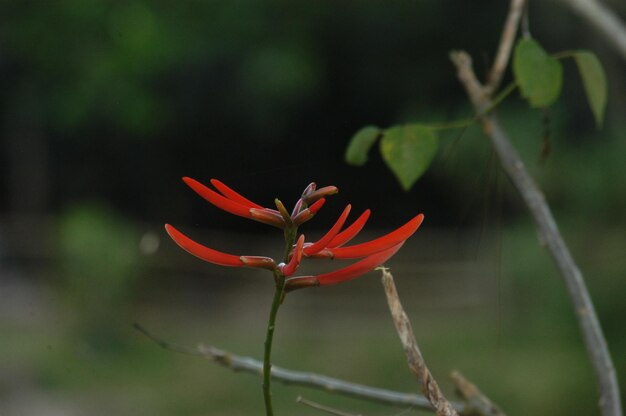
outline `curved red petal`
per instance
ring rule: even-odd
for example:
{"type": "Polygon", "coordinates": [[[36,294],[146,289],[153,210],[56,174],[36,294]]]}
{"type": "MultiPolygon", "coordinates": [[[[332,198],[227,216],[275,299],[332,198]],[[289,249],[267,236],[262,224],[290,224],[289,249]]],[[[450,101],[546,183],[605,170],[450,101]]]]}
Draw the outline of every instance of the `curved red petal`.
{"type": "Polygon", "coordinates": [[[349,214],[352,206],[348,204],[336,222],[326,234],[316,242],[307,247],[303,250],[305,255],[309,256],[314,254],[318,252],[327,246],[337,235],[343,226],[349,214]]]}
{"type": "Polygon", "coordinates": [[[283,267],[282,272],[285,277],[291,276],[297,269],[299,265],[302,258],[303,248],[305,239],[305,235],[301,235],[298,240],[295,247],[291,260],[283,267]]]}
{"type": "Polygon", "coordinates": [[[404,243],[403,242],[369,256],[347,267],[331,272],[316,276],[320,285],[325,285],[334,284],[354,279],[381,265],[390,258],[401,248],[404,243]]]}
{"type": "Polygon", "coordinates": [[[403,242],[413,234],[420,226],[424,218],[423,214],[419,214],[401,227],[383,236],[371,241],[351,246],[344,247],[340,247],[329,249],[332,253],[334,258],[339,259],[346,259],[363,257],[376,253],[403,242]]]}
{"type": "Polygon", "coordinates": [[[226,185],[222,182],[216,179],[211,179],[210,181],[213,186],[223,195],[227,198],[246,206],[249,208],[255,208],[259,209],[263,208],[263,207],[249,200],[235,191],[231,188],[226,185]]]}
{"type": "Polygon", "coordinates": [[[308,209],[313,215],[317,213],[322,207],[325,203],[325,198],[321,198],[309,206],[308,209]]]}
{"type": "Polygon", "coordinates": [[[325,199],[323,198],[317,201],[310,206],[306,209],[301,211],[294,219],[293,217],[293,223],[298,226],[311,219],[321,208],[325,204],[325,199]]]}
{"type": "Polygon", "coordinates": [[[197,181],[188,177],[183,177],[183,181],[198,194],[206,200],[217,207],[227,212],[246,218],[251,218],[250,212],[250,208],[238,202],[232,200],[221,195],[197,181]]]}
{"type": "Polygon", "coordinates": [[[183,249],[193,255],[205,261],[215,264],[224,266],[239,267],[244,266],[244,263],[239,256],[229,254],[217,251],[204,246],[192,240],[188,237],[169,224],[165,224],[165,228],[170,237],[183,249]]]}
{"type": "Polygon", "coordinates": [[[355,220],[351,225],[341,232],[334,237],[326,246],[330,248],[338,247],[348,242],[356,236],[362,229],[370,217],[371,211],[368,209],[362,213],[360,217],[355,220]]]}

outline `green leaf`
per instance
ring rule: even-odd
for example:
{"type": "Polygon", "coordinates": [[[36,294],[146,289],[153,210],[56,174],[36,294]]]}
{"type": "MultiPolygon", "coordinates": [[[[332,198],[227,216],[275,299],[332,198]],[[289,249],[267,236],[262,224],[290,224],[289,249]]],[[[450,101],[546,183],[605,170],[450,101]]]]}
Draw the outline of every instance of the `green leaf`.
{"type": "Polygon", "coordinates": [[[520,89],[522,96],[527,99],[532,107],[537,108],[545,107],[553,103],[557,99],[560,94],[562,86],[562,65],[557,59],[550,57],[542,47],[533,39],[528,38],[519,40],[515,48],[513,60],[513,70],[516,81],[520,89]]]}
{"type": "Polygon", "coordinates": [[[362,166],[367,162],[369,150],[382,133],[381,129],[375,126],[367,126],[360,129],[351,139],[346,150],[345,157],[348,164],[358,166],[362,166]]]}
{"type": "Polygon", "coordinates": [[[380,143],[380,152],[385,162],[398,179],[404,190],[409,190],[421,175],[426,171],[433,159],[438,149],[438,142],[437,137],[433,129],[417,124],[408,124],[406,125],[394,126],[386,130],[380,143]]]}
{"type": "Polygon", "coordinates": [[[588,51],[575,51],[574,58],[578,68],[588,100],[598,128],[602,127],[604,116],[607,100],[608,90],[606,77],[601,63],[593,53],[588,51]]]}

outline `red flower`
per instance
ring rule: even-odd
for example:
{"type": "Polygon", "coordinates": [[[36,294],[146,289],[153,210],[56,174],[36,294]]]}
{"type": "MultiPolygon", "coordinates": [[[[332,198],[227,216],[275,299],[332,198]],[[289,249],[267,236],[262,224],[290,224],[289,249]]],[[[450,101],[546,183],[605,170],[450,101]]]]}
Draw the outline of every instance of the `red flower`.
{"type": "MultiPolygon", "coordinates": [[[[351,205],[348,205],[328,232],[316,242],[305,242],[305,236],[301,234],[289,254],[288,262],[279,264],[269,257],[253,256],[240,256],[221,252],[204,246],[192,240],[169,224],[164,225],[170,236],[179,246],[193,255],[205,261],[223,266],[265,268],[285,277],[285,290],[289,291],[304,287],[333,284],[356,278],[381,265],[396,253],[404,243],[417,229],[423,221],[423,214],[418,215],[399,228],[383,236],[371,241],[350,246],[343,246],[361,231],[370,216],[370,210],[366,210],[349,226],[341,231],[351,210],[351,205]],[[303,258],[362,259],[351,265],[335,271],[314,276],[301,276],[291,277],[296,271],[303,258]]],[[[219,193],[186,176],[183,181],[205,199],[217,207],[230,213],[281,228],[295,236],[299,226],[313,217],[325,203],[325,197],[337,193],[338,189],[332,185],[318,189],[314,183],[308,185],[290,214],[279,200],[275,200],[276,209],[266,208],[247,199],[216,179],[212,179],[211,183],[219,193]]]]}

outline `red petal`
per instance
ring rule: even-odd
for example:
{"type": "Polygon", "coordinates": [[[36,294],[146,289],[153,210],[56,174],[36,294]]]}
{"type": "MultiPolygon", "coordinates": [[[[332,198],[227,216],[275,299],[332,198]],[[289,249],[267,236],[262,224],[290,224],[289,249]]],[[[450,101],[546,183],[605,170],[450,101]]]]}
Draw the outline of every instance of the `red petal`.
{"type": "Polygon", "coordinates": [[[316,242],[309,246],[304,249],[304,254],[308,256],[314,254],[318,252],[327,246],[337,235],[343,226],[349,214],[351,209],[351,205],[350,204],[346,206],[343,212],[339,218],[330,230],[320,239],[316,242]]]}
{"type": "Polygon", "coordinates": [[[304,235],[301,235],[298,240],[291,259],[288,264],[286,264],[282,269],[283,275],[287,277],[292,275],[298,267],[302,257],[302,253],[305,237],[304,235]]]}
{"type": "Polygon", "coordinates": [[[310,206],[308,209],[313,215],[317,213],[325,203],[325,198],[321,198],[314,203],[310,205],[310,206]]]}
{"type": "Polygon", "coordinates": [[[321,208],[325,204],[325,199],[323,198],[317,201],[310,206],[306,209],[302,211],[293,219],[293,223],[298,226],[311,219],[321,208]]]}
{"type": "Polygon", "coordinates": [[[238,193],[220,181],[216,179],[211,179],[210,181],[213,186],[223,195],[227,198],[246,206],[249,208],[257,208],[259,209],[263,207],[249,200],[238,193]]]}
{"type": "Polygon", "coordinates": [[[247,218],[251,218],[250,212],[250,208],[238,202],[236,202],[221,195],[195,180],[188,177],[183,177],[183,181],[197,193],[202,197],[217,207],[232,214],[247,218]]]}
{"type": "Polygon", "coordinates": [[[371,212],[369,209],[366,209],[357,220],[343,231],[333,238],[327,246],[331,248],[338,247],[348,242],[358,234],[362,229],[368,220],[371,212]]]}
{"type": "Polygon", "coordinates": [[[371,241],[351,246],[334,248],[328,250],[332,252],[334,258],[339,259],[344,259],[357,258],[367,256],[389,248],[403,242],[413,234],[420,226],[424,218],[423,214],[419,214],[404,225],[393,231],[383,236],[371,241]]]}
{"type": "Polygon", "coordinates": [[[317,276],[320,285],[325,285],[338,283],[354,279],[381,265],[395,254],[401,247],[404,243],[400,243],[363,259],[351,265],[333,272],[322,274],[317,276]]]}
{"type": "Polygon", "coordinates": [[[244,263],[239,256],[223,253],[204,246],[192,240],[169,224],[165,224],[165,229],[172,239],[182,248],[191,254],[205,261],[224,266],[239,267],[244,266],[244,263]]]}

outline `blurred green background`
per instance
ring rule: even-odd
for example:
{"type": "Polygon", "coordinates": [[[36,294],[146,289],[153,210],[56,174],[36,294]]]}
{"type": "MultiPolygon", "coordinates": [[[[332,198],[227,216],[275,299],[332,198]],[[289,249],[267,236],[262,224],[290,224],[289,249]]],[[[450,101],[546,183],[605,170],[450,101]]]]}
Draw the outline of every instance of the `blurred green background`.
{"type": "MultiPolygon", "coordinates": [[[[165,351],[131,328],[136,321],[169,341],[192,347],[202,342],[259,359],[273,284],[265,273],[218,268],[188,256],[166,238],[161,224],[171,222],[211,247],[242,254],[275,255],[281,251],[281,234],[212,208],[185,187],[179,177],[219,178],[255,201],[269,206],[275,197],[294,202],[308,182],[336,185],[342,190],[303,231],[316,238],[349,201],[357,212],[372,207],[371,237],[398,226],[419,211],[427,215],[423,227],[389,264],[426,359],[445,390],[454,395],[446,374],[459,368],[510,415],[597,414],[595,382],[568,299],[549,256],[539,247],[534,227],[521,202],[498,167],[488,143],[477,127],[446,133],[436,162],[410,192],[404,194],[375,151],[364,168],[347,167],[342,158],[349,137],[366,123],[386,126],[403,121],[445,121],[473,114],[446,55],[454,48],[472,52],[478,73],[484,73],[496,47],[508,2],[408,1],[106,1],[102,0],[4,1],[0,2],[0,415],[261,415],[261,379],[220,368],[199,358],[165,351]]],[[[600,36],[558,3],[531,2],[530,30],[549,51],[590,48],[599,56],[607,72],[610,94],[604,129],[596,130],[573,64],[566,64],[564,95],[546,112],[530,111],[516,95],[497,110],[552,206],[566,239],[586,278],[626,393],[625,271],[626,267],[626,66],[600,36]],[[539,153],[548,131],[551,153],[543,162],[539,153]]],[[[293,293],[282,308],[274,349],[275,364],[406,392],[417,392],[389,317],[376,272],[346,285],[293,293]]],[[[414,409],[394,408],[279,384],[275,386],[276,414],[320,414],[294,401],[300,395],[344,410],[367,415],[420,414],[414,409]]],[[[625,4],[614,0],[611,5],[625,17],[625,4]]]]}

